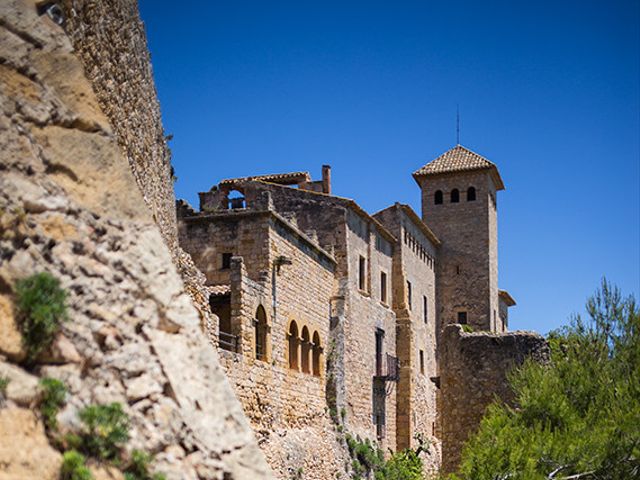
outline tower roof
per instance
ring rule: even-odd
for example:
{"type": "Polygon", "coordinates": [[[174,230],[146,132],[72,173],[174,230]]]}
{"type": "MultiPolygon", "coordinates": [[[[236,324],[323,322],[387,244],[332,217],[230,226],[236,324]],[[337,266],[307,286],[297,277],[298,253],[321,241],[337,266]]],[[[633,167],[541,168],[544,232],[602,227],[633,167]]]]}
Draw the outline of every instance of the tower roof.
{"type": "Polygon", "coordinates": [[[488,169],[490,171],[497,189],[502,190],[505,188],[496,165],[482,156],[460,145],[457,145],[414,172],[413,175],[416,180],[420,177],[431,175],[438,175],[448,173],[488,169]]]}

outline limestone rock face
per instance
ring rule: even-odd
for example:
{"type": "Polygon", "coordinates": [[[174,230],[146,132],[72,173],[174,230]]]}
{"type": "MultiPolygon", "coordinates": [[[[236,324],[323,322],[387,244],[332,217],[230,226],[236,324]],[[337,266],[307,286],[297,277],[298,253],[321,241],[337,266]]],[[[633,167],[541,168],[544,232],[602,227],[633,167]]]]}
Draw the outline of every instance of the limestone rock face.
{"type": "Polygon", "coordinates": [[[0,410],[0,466],[0,480],[24,480],[28,479],[39,480],[57,480],[59,476],[59,470],[62,460],[61,454],[51,447],[45,434],[43,425],[31,410],[19,408],[5,408],[0,410]]]}
{"type": "MultiPolygon", "coordinates": [[[[1,371],[13,376],[8,388],[9,406],[0,410],[0,478],[57,478],[61,456],[48,445],[42,426],[31,411],[15,408],[10,405],[31,405],[37,392],[37,377],[49,376],[62,380],[69,390],[67,404],[57,417],[62,432],[78,427],[77,412],[89,404],[120,402],[130,418],[131,430],[127,449],[141,449],[154,454],[153,471],[166,473],[168,479],[272,479],[272,474],[220,366],[216,352],[200,329],[201,319],[178,275],[168,248],[142,196],[104,110],[107,101],[98,102],[65,30],[45,15],[38,15],[35,3],[25,0],[11,0],[0,3],[0,304],[2,335],[0,351],[10,361],[19,361],[22,354],[11,306],[15,281],[43,270],[58,278],[68,293],[69,318],[52,346],[30,372],[2,362],[1,371]]],[[[70,2],[79,7],[86,8],[84,2],[70,2]]],[[[104,22],[113,21],[107,10],[104,22]]]]}

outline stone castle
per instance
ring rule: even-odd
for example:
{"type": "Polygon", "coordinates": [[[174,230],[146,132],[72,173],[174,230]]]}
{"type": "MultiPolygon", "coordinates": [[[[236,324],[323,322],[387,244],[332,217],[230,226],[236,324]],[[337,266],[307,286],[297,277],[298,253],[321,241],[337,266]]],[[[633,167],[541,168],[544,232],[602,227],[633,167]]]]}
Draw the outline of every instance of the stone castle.
{"type": "MultiPolygon", "coordinates": [[[[544,358],[547,346],[538,334],[508,331],[507,309],[515,302],[497,283],[497,192],[505,187],[494,164],[459,145],[413,174],[422,192],[422,215],[398,203],[371,216],[352,200],[331,195],[331,169],[326,165],[318,182],[303,172],[225,180],[201,195],[199,212],[175,199],[170,155],[162,125],[145,34],[135,0],[0,1],[0,316],[0,375],[7,387],[0,394],[0,479],[59,479],[64,448],[40,415],[41,379],[48,377],[64,382],[67,393],[56,419],[61,434],[77,432],[79,411],[90,405],[119,403],[130,420],[130,440],[120,453],[123,466],[137,449],[152,455],[151,469],[173,480],[348,479],[353,472],[346,434],[375,442],[386,452],[428,444],[422,455],[427,471],[455,471],[464,442],[477,426],[486,406],[497,397],[511,401],[506,372],[529,356],[544,358]],[[16,305],[16,283],[40,271],[53,275],[68,294],[68,321],[62,324],[51,347],[32,365],[26,364],[16,305]]],[[[87,459],[94,478],[124,479],[117,467],[87,459]]]]}
{"type": "MultiPolygon", "coordinates": [[[[496,165],[459,144],[412,174],[421,191],[422,215],[418,215],[410,206],[397,203],[371,216],[352,200],[332,195],[330,165],[322,166],[322,178],[314,182],[306,171],[228,179],[200,194],[199,212],[181,200],[177,204],[179,243],[205,275],[210,307],[219,320],[209,329],[226,371],[274,470],[287,472],[280,435],[301,431],[300,453],[310,445],[331,452],[334,435],[327,435],[332,423],[351,434],[374,441],[385,451],[417,447],[420,441],[431,444],[424,458],[430,470],[455,468],[461,444],[480,417],[467,405],[453,416],[454,406],[479,393],[458,389],[453,400],[448,395],[461,379],[443,374],[457,369],[456,362],[470,363],[470,368],[504,369],[503,363],[519,349],[493,347],[490,341],[473,351],[464,350],[468,358],[457,358],[443,353],[460,346],[463,330],[486,333],[478,338],[499,342],[520,337],[507,334],[509,307],[516,304],[511,295],[498,287],[497,222],[497,192],[505,188],[496,165]],[[500,353],[489,366],[470,355],[493,355],[500,353]]],[[[320,455],[316,465],[305,461],[307,469],[325,472],[317,478],[328,478],[341,469],[339,457],[333,466],[331,455],[320,455]]],[[[488,403],[498,387],[499,381],[481,387],[488,403]]]]}

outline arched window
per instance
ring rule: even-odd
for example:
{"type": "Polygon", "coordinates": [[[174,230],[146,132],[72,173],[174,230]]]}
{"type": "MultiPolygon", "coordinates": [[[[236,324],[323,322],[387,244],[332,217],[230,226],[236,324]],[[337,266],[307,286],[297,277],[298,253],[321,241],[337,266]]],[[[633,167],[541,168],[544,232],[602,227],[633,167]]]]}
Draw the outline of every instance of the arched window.
{"type": "Polygon", "coordinates": [[[316,330],[313,335],[313,344],[312,365],[313,375],[317,376],[321,376],[321,356],[322,350],[319,333],[316,330]]]}
{"type": "Polygon", "coordinates": [[[239,209],[246,208],[246,203],[245,198],[243,193],[237,190],[231,190],[227,196],[228,203],[227,208],[230,209],[239,209]]]}
{"type": "Polygon", "coordinates": [[[308,328],[305,325],[302,330],[301,339],[301,368],[302,372],[306,373],[310,373],[310,357],[311,348],[310,337],[308,328]]]}
{"type": "Polygon", "coordinates": [[[290,325],[288,334],[289,352],[289,368],[295,370],[299,370],[298,357],[298,347],[299,343],[298,334],[298,328],[296,322],[292,321],[290,325]]]}
{"type": "Polygon", "coordinates": [[[458,203],[459,201],[460,194],[458,189],[453,189],[450,196],[451,198],[451,203],[458,203]]]}
{"type": "Polygon", "coordinates": [[[266,314],[265,310],[261,304],[257,309],[254,321],[255,329],[255,355],[257,360],[267,361],[267,344],[268,328],[266,314]]]}
{"type": "Polygon", "coordinates": [[[438,205],[443,203],[443,192],[440,190],[439,190],[435,192],[434,197],[434,202],[437,206],[438,205]]]}
{"type": "Polygon", "coordinates": [[[475,187],[471,186],[467,189],[467,201],[475,201],[476,199],[476,191],[475,187]]]}

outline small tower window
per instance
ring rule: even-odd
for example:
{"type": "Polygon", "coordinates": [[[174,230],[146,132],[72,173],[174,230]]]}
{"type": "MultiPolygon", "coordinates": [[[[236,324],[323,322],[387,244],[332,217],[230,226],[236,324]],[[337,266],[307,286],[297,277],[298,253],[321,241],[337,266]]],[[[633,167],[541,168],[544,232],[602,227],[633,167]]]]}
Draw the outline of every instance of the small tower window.
{"type": "Polygon", "coordinates": [[[232,253],[222,253],[222,264],[221,269],[229,269],[231,266],[231,259],[233,255],[232,253]]]}
{"type": "Polygon", "coordinates": [[[302,329],[301,346],[301,368],[302,372],[307,373],[311,373],[310,368],[310,364],[309,359],[311,352],[311,347],[310,336],[308,328],[305,325],[302,329]]]}
{"type": "Polygon", "coordinates": [[[467,189],[467,201],[475,201],[476,199],[476,191],[475,187],[471,186],[467,189]]]}
{"type": "Polygon", "coordinates": [[[265,310],[261,304],[257,310],[254,322],[255,332],[255,351],[256,359],[266,361],[267,359],[267,342],[268,328],[265,310]]]}
{"type": "Polygon", "coordinates": [[[458,312],[457,317],[458,315],[458,323],[462,325],[467,324],[467,312],[465,311],[460,311],[462,312],[458,312]]]}
{"type": "Polygon", "coordinates": [[[366,264],[365,257],[361,256],[359,258],[359,289],[363,291],[365,290],[366,284],[366,270],[365,272],[366,264]]]}
{"type": "Polygon", "coordinates": [[[408,309],[411,310],[412,306],[412,285],[410,281],[407,281],[407,297],[408,309]]]}
{"type": "Polygon", "coordinates": [[[426,324],[428,321],[428,308],[427,297],[425,296],[423,296],[423,315],[424,323],[426,324]]]}
{"type": "Polygon", "coordinates": [[[420,361],[420,373],[423,374],[424,374],[425,371],[424,366],[424,351],[422,350],[421,349],[419,353],[420,361]]]}
{"type": "Polygon", "coordinates": [[[434,202],[437,206],[438,205],[443,203],[443,192],[440,190],[439,190],[435,192],[434,197],[434,202]]]}
{"type": "Polygon", "coordinates": [[[451,192],[450,196],[451,200],[451,203],[458,203],[459,201],[460,196],[459,191],[458,189],[453,189],[451,192]]]}
{"type": "Polygon", "coordinates": [[[387,302],[387,276],[385,272],[381,272],[380,276],[380,280],[381,284],[380,283],[381,291],[381,302],[386,304],[387,302]]]}

